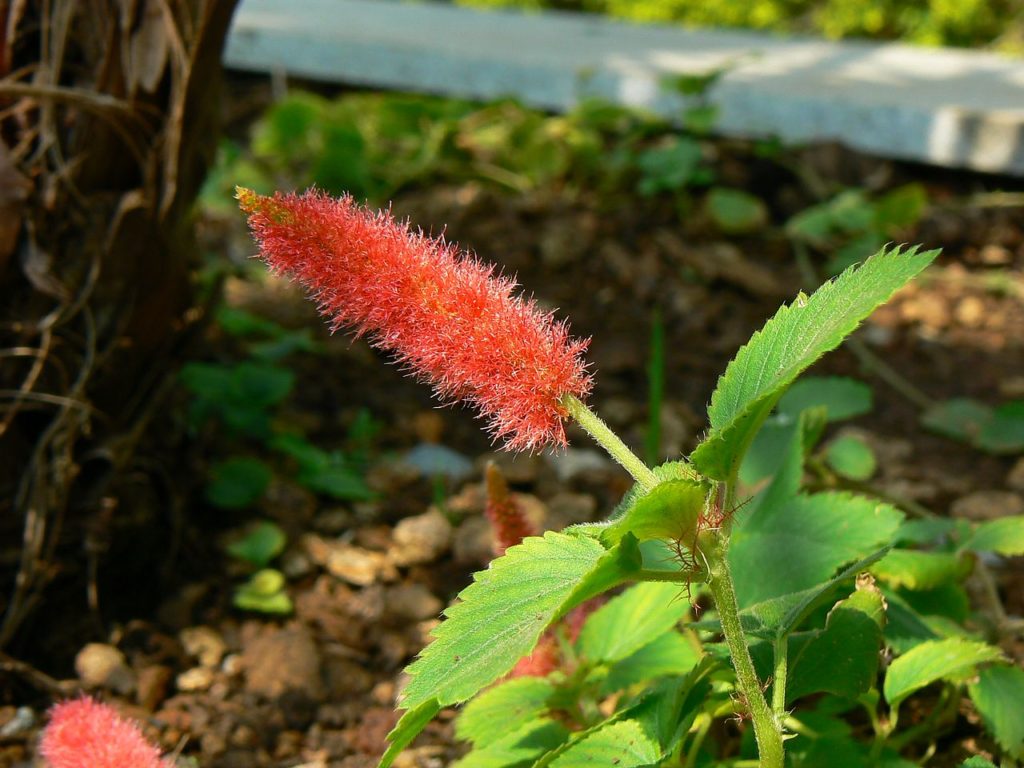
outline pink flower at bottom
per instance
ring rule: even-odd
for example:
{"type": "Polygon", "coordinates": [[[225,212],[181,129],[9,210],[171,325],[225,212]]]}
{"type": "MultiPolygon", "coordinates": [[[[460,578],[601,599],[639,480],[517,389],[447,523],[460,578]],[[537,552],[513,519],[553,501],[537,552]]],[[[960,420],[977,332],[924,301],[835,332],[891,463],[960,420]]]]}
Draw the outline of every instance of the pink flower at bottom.
{"type": "Polygon", "coordinates": [[[120,716],[114,708],[89,697],[60,702],[50,710],[50,719],[41,736],[39,751],[50,768],[167,768],[161,761],[159,750],[148,742],[136,724],[120,716]]]}

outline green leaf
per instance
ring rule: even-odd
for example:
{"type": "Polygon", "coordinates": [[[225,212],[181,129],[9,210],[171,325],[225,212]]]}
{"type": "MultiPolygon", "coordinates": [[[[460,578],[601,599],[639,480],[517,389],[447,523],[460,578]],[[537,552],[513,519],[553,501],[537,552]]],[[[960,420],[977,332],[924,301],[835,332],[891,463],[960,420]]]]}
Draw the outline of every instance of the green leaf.
{"type": "Polygon", "coordinates": [[[994,552],[1007,556],[1024,555],[1024,516],[1009,516],[980,524],[963,548],[981,552],[994,552]]]}
{"type": "Polygon", "coordinates": [[[551,764],[551,768],[591,768],[595,766],[613,766],[617,768],[635,768],[652,765],[662,757],[658,744],[646,734],[640,724],[633,720],[623,720],[598,729],[572,745],[558,756],[551,764]]]}
{"type": "Polygon", "coordinates": [[[193,394],[208,399],[214,400],[228,395],[232,384],[232,368],[224,365],[192,362],[186,364],[180,372],[179,377],[184,386],[193,394]]]}
{"type": "Polygon", "coordinates": [[[1002,660],[1003,656],[999,649],[984,643],[955,638],[924,642],[893,661],[887,672],[884,687],[884,694],[891,707],[896,707],[910,694],[936,681],[960,675],[973,669],[980,664],[1002,660]]]}
{"type": "Polygon", "coordinates": [[[381,759],[378,768],[389,768],[397,757],[415,738],[437,714],[442,709],[436,698],[428,698],[415,707],[405,712],[391,732],[387,735],[388,747],[381,759]]]}
{"type": "Polygon", "coordinates": [[[236,457],[225,461],[212,467],[205,495],[208,501],[216,506],[231,509],[238,509],[250,506],[261,498],[272,478],[272,472],[266,464],[254,458],[236,457]]]}
{"type": "Polygon", "coordinates": [[[983,426],[977,440],[978,447],[991,453],[1000,454],[1012,454],[1024,451],[1024,400],[1018,400],[1001,405],[996,409],[990,422],[983,426]]]}
{"type": "Polygon", "coordinates": [[[543,717],[523,725],[517,730],[495,741],[473,750],[459,760],[452,764],[452,768],[514,768],[532,766],[536,759],[564,744],[570,733],[563,724],[543,717]]]}
{"type": "Polygon", "coordinates": [[[956,398],[939,403],[923,413],[921,419],[923,426],[938,434],[972,444],[981,433],[982,429],[993,419],[993,411],[989,406],[969,398],[956,398]]]}
{"type": "Polygon", "coordinates": [[[932,640],[942,639],[942,635],[938,632],[903,598],[895,592],[885,589],[883,593],[887,602],[887,623],[885,629],[885,641],[898,654],[904,654],[921,643],[932,640]]]}
{"type": "Polygon", "coordinates": [[[971,699],[989,731],[993,734],[1001,747],[1008,755],[1017,760],[1024,759],[1024,718],[1021,713],[1024,702],[1024,670],[1017,666],[995,665],[979,671],[977,682],[970,683],[968,688],[971,699]]]}
{"type": "Polygon", "coordinates": [[[811,495],[798,494],[803,464],[803,427],[795,431],[780,468],[770,484],[738,515],[734,526],[728,554],[740,607],[745,607],[771,598],[812,588],[831,579],[840,567],[871,554],[887,544],[903,519],[903,515],[890,505],[845,493],[828,492],[811,495]]]}
{"type": "Polygon", "coordinates": [[[800,294],[792,304],[781,308],[735,357],[719,380],[709,407],[710,432],[690,457],[696,468],[711,478],[725,480],[734,476],[753,436],[786,388],[809,366],[825,353],[833,349],[879,305],[929,264],[937,254],[936,250],[918,254],[915,247],[905,251],[895,248],[880,251],[857,268],[851,268],[834,280],[824,284],[810,298],[800,294]]]}
{"type": "Polygon", "coordinates": [[[471,700],[460,713],[455,723],[455,732],[459,739],[470,741],[479,747],[492,743],[502,737],[520,729],[529,722],[536,719],[548,709],[548,702],[555,690],[553,683],[546,678],[532,677],[521,677],[499,684],[471,700]]]}
{"type": "Polygon", "coordinates": [[[604,529],[601,535],[602,540],[609,545],[617,543],[627,533],[631,533],[640,541],[655,539],[671,539],[690,542],[695,538],[698,518],[704,512],[710,488],[707,484],[683,479],[663,481],[645,494],[639,496],[625,512],[604,529]]]}
{"type": "Polygon", "coordinates": [[[892,551],[872,568],[871,572],[881,580],[893,586],[919,590],[929,589],[945,584],[957,581],[965,576],[970,571],[970,562],[954,553],[932,552],[899,549],[892,551]]]}
{"type": "Polygon", "coordinates": [[[864,440],[858,437],[848,435],[840,437],[831,442],[825,453],[825,457],[830,466],[841,476],[857,481],[864,481],[873,476],[877,468],[877,461],[871,448],[864,440]]]}
{"type": "Polygon", "coordinates": [[[960,768],[997,768],[997,766],[990,761],[980,756],[974,756],[962,762],[960,768]]]}
{"type": "Polygon", "coordinates": [[[217,322],[229,335],[242,337],[257,336],[275,338],[285,333],[284,329],[276,323],[268,319],[242,309],[234,307],[225,306],[218,309],[216,315],[217,322]]]}
{"type": "MultiPolygon", "coordinates": [[[[762,601],[743,609],[740,613],[741,623],[745,632],[759,638],[771,640],[792,633],[814,611],[825,602],[835,589],[844,582],[854,578],[880,559],[889,551],[889,547],[884,547],[845,568],[830,580],[807,589],[762,601]]],[[[720,630],[720,622],[716,619],[691,623],[694,629],[720,630]]]]}
{"type": "Polygon", "coordinates": [[[792,637],[789,644],[789,669],[786,697],[788,703],[812,693],[827,692],[853,699],[872,688],[876,680],[885,614],[885,606],[881,593],[874,587],[860,590],[834,606],[828,615],[825,628],[817,632],[792,637]]]}
{"type": "Polygon", "coordinates": [[[918,223],[927,206],[928,200],[925,188],[920,183],[910,183],[895,189],[885,194],[875,202],[875,227],[881,231],[890,234],[896,234],[900,230],[913,226],[918,223]]]}
{"type": "Polygon", "coordinates": [[[689,602],[681,598],[682,585],[660,582],[646,582],[634,586],[611,600],[588,617],[578,640],[578,651],[590,661],[614,662],[625,658],[673,627],[689,613],[689,602]]]}
{"type": "Polygon", "coordinates": [[[276,524],[270,521],[260,521],[248,529],[244,536],[229,543],[226,549],[229,554],[260,568],[265,566],[282,552],[287,542],[287,538],[283,530],[276,524]]]}
{"type": "Polygon", "coordinates": [[[715,187],[710,190],[705,201],[707,212],[718,228],[727,233],[736,234],[751,232],[764,225],[768,216],[766,207],[759,198],[741,190],[719,187],[715,187]]]}
{"type": "Polygon", "coordinates": [[[237,608],[273,614],[289,614],[293,609],[292,601],[284,590],[285,578],[279,571],[272,569],[264,569],[252,575],[246,583],[237,588],[233,601],[237,608]]]}
{"type": "Polygon", "coordinates": [[[669,631],[654,640],[612,666],[602,684],[602,691],[607,694],[627,688],[638,683],[656,679],[660,677],[682,675],[690,671],[696,664],[699,659],[699,651],[683,635],[675,631],[669,631]]]}
{"type": "Polygon", "coordinates": [[[952,533],[956,527],[954,521],[948,518],[931,517],[908,520],[904,521],[899,528],[894,538],[894,543],[898,544],[903,543],[917,545],[934,544],[944,539],[952,533]]]}
{"type": "Polygon", "coordinates": [[[232,376],[232,396],[252,408],[265,408],[280,402],[291,392],[295,381],[295,375],[290,369],[262,363],[243,363],[235,367],[232,376]]]}
{"type": "Polygon", "coordinates": [[[544,537],[532,537],[509,549],[486,570],[476,574],[474,582],[459,595],[460,601],[446,609],[446,619],[433,632],[433,640],[407,670],[411,679],[403,694],[402,706],[413,708],[434,697],[445,706],[463,701],[510,670],[517,661],[532,650],[541,634],[550,623],[578,603],[624,579],[632,562],[624,562],[619,548],[608,551],[597,541],[589,537],[548,532],[544,537]]]}
{"type": "Polygon", "coordinates": [[[865,383],[847,377],[821,377],[807,376],[796,381],[780,399],[776,410],[795,419],[805,410],[814,407],[824,406],[827,410],[828,421],[832,422],[845,420],[868,413],[873,407],[873,394],[871,388],[865,383]]]}

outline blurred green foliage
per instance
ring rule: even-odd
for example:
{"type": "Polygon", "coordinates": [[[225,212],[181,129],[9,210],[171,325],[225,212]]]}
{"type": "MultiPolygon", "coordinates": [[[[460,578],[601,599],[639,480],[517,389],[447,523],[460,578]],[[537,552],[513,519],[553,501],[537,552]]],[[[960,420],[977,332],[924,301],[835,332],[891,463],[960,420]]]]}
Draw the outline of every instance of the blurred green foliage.
{"type": "MultiPolygon", "coordinates": [[[[691,132],[679,133],[666,119],[594,100],[586,101],[568,114],[552,116],[507,100],[482,105],[460,100],[401,94],[350,94],[334,100],[296,91],[272,106],[254,126],[248,148],[228,141],[222,145],[219,160],[204,189],[201,202],[208,211],[232,214],[236,207],[233,195],[236,184],[267,194],[279,189],[315,186],[333,194],[348,192],[358,199],[382,205],[404,188],[441,182],[482,181],[516,192],[548,187],[628,190],[651,194],[709,184],[714,176],[704,159],[703,136],[713,124],[714,112],[697,93],[685,93],[693,108],[680,116],[691,132]]],[[[678,92],[684,85],[672,82],[665,87],[678,92]]]]}
{"type": "Polygon", "coordinates": [[[866,38],[903,41],[927,45],[966,46],[988,46],[1015,52],[1021,51],[1022,7],[1016,0],[735,0],[731,2],[709,3],[697,0],[512,0],[455,0],[460,4],[474,7],[535,9],[555,8],[602,13],[615,17],[645,22],[679,22],[687,25],[710,27],[735,27],[785,32],[819,34],[831,38],[866,38]]]}

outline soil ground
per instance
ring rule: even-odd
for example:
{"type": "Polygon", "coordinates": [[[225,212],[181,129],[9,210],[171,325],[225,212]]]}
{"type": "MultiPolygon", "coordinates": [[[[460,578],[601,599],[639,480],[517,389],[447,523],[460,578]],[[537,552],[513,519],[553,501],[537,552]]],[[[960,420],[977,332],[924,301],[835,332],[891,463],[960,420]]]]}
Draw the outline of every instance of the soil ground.
{"type": "MultiPolygon", "coordinates": [[[[133,479],[123,484],[117,507],[127,519],[106,530],[97,579],[97,611],[87,608],[85,560],[69,563],[46,595],[46,611],[0,675],[0,766],[32,765],[36,731],[55,695],[86,687],[138,719],[161,747],[213,768],[304,765],[352,768],[375,765],[396,718],[393,706],[404,666],[419,652],[440,612],[490,556],[489,532],[482,518],[481,467],[494,458],[543,528],[605,516],[629,483],[620,469],[597,456],[583,433],[571,432],[571,449],[559,456],[510,456],[494,452],[470,412],[436,408],[428,392],[363,344],[327,334],[311,306],[288,284],[230,278],[224,286],[226,303],[262,314],[289,328],[314,327],[327,352],[293,357],[298,383],[282,417],[302,426],[317,445],[339,445],[359,410],[365,407],[381,425],[368,478],[378,500],[353,504],[325,501],[294,483],[276,480],[255,512],[225,513],[202,501],[203,477],[223,446],[222,434],[189,435],[183,426],[187,394],[177,393],[147,439],[133,479]],[[242,573],[220,542],[256,516],[276,520],[290,538],[280,563],[296,611],[285,619],[237,610],[231,600],[242,573]],[[472,461],[472,474],[448,489],[440,512],[435,488],[398,459],[420,442],[445,445],[472,461]]],[[[673,204],[552,190],[513,196],[474,181],[400,193],[393,211],[495,261],[593,343],[588,356],[596,373],[595,407],[631,445],[642,446],[648,396],[645,369],[652,308],[660,307],[667,335],[666,396],[662,411],[664,455],[672,457],[693,447],[705,426],[702,414],[717,377],[740,344],[803,284],[789,241],[775,228],[738,238],[723,237],[697,215],[681,224],[673,204]]],[[[874,316],[857,335],[863,346],[930,398],[971,397],[994,403],[1024,396],[1024,206],[967,203],[972,194],[1020,183],[896,164],[821,146],[795,154],[795,161],[830,181],[853,185],[922,181],[929,191],[930,211],[905,240],[945,249],[936,267],[874,316]]],[[[850,424],[876,448],[882,469],[871,485],[936,512],[978,518],[1024,512],[1024,462],[986,454],[921,429],[918,408],[845,346],[815,367],[813,373],[850,375],[872,384],[876,407],[850,424]]],[[[719,172],[725,183],[763,196],[775,220],[785,220],[806,196],[797,178],[766,164],[730,161],[730,146],[722,144],[719,172]]],[[[459,754],[446,713],[430,726],[399,764],[443,767],[459,754]]],[[[965,710],[932,765],[950,765],[988,746],[973,713],[965,710]]],[[[1013,559],[993,569],[1007,614],[1024,616],[1024,563],[1013,559]]],[[[253,250],[239,220],[202,222],[211,250],[245,255],[253,250]]],[[[196,359],[233,359],[238,343],[211,325],[196,359]]],[[[1005,650],[1024,660],[1020,639],[1005,650]]]]}

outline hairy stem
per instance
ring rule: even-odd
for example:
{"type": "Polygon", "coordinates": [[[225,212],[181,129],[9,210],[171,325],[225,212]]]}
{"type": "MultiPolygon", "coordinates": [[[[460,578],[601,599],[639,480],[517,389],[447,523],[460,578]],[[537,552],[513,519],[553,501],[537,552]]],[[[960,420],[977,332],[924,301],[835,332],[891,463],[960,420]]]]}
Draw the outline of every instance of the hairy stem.
{"type": "Polygon", "coordinates": [[[709,573],[708,585],[716,605],[737,678],[737,683],[751,716],[758,749],[761,768],[782,768],[784,761],[784,751],[780,724],[768,704],[748,650],[740,621],[738,606],[730,570],[726,556],[727,540],[723,537],[715,537],[714,544],[703,550],[708,563],[709,573]]]}
{"type": "Polygon", "coordinates": [[[560,402],[574,420],[617,462],[646,490],[651,490],[659,481],[654,474],[597,415],[573,395],[564,395],[560,402]]]}
{"type": "Polygon", "coordinates": [[[772,701],[772,707],[776,721],[781,724],[787,716],[786,707],[786,686],[788,670],[788,636],[784,635],[775,640],[773,644],[774,658],[772,701]]]}

